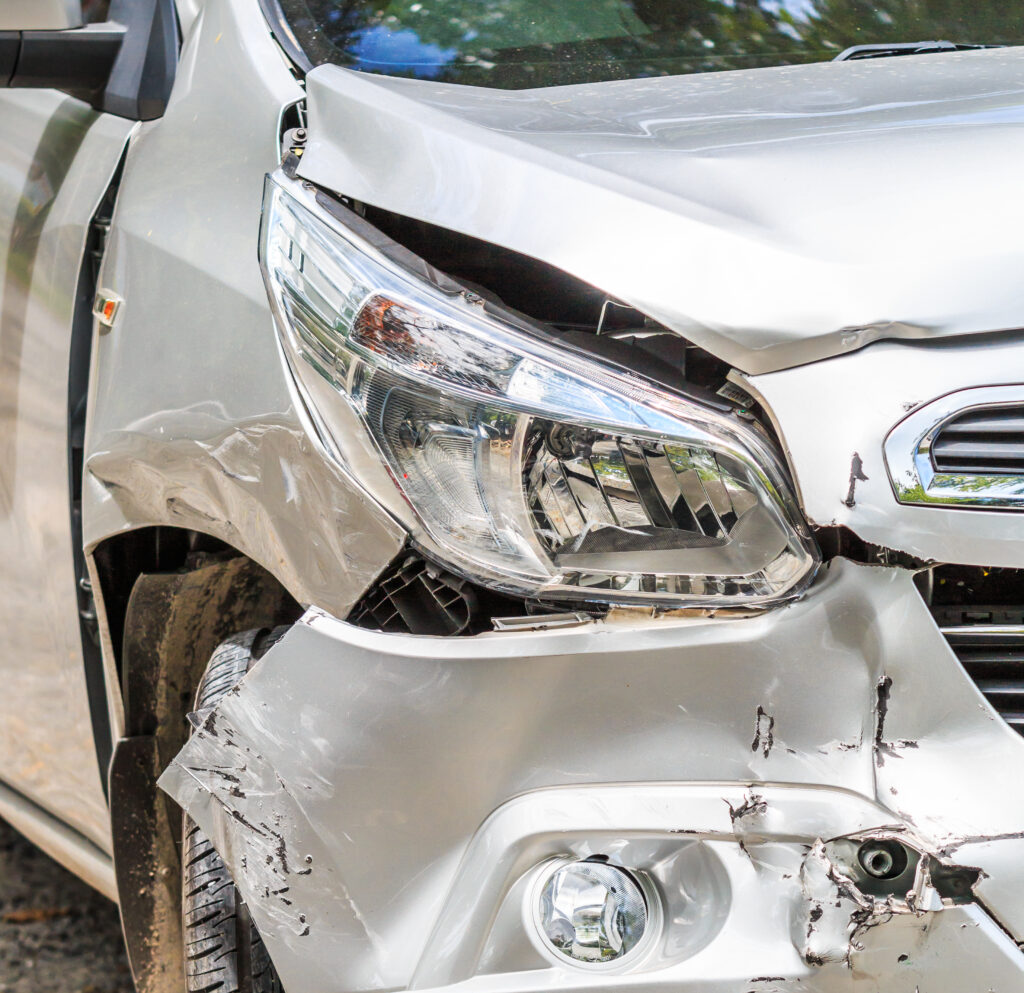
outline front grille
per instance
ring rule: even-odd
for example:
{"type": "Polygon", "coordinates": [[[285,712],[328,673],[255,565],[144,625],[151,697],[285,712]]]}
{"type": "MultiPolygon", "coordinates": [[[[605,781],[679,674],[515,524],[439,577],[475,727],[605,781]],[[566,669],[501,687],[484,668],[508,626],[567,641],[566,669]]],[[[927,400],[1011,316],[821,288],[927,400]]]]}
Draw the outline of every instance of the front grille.
{"type": "Polygon", "coordinates": [[[1002,475],[1024,475],[1024,405],[1007,405],[1003,406],[980,408],[963,413],[947,423],[938,431],[931,445],[932,461],[937,472],[945,474],[1002,475]]]}
{"type": "Polygon", "coordinates": [[[933,607],[933,613],[943,634],[970,676],[995,710],[1020,734],[1024,735],[1024,609],[1015,607],[975,605],[966,605],[933,607]]]}

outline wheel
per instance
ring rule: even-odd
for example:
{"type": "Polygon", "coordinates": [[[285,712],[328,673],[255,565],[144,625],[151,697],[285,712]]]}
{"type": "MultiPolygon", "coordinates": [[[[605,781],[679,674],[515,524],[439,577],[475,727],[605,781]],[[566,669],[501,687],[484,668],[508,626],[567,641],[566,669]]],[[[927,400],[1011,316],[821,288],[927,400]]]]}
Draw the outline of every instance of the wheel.
{"type": "MultiPolygon", "coordinates": [[[[202,830],[186,815],[183,820],[182,871],[182,904],[186,989],[190,993],[282,993],[283,988],[260,936],[226,866],[202,830]]],[[[210,707],[235,686],[252,666],[287,629],[280,628],[273,631],[249,631],[225,640],[213,653],[200,685],[196,700],[196,710],[210,707]]]]}

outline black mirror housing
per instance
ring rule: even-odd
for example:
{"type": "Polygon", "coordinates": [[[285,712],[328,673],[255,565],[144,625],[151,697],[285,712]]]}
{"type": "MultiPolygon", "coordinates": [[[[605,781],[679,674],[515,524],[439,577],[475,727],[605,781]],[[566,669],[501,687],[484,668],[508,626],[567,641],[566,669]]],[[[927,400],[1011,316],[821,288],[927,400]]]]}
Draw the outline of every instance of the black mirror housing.
{"type": "MultiPolygon", "coordinates": [[[[6,85],[13,88],[55,88],[93,104],[101,97],[125,38],[125,28],[120,24],[105,23],[77,29],[58,31],[28,31],[5,34],[16,41],[17,47],[6,85]]],[[[15,44],[8,39],[7,46],[15,44]]],[[[0,51],[4,50],[0,41],[0,51]]]]}
{"type": "Polygon", "coordinates": [[[161,117],[167,105],[177,63],[178,33],[173,0],[111,0],[110,21],[69,30],[0,32],[0,86],[15,88],[54,88],[87,102],[98,110],[139,121],[161,117]]]}

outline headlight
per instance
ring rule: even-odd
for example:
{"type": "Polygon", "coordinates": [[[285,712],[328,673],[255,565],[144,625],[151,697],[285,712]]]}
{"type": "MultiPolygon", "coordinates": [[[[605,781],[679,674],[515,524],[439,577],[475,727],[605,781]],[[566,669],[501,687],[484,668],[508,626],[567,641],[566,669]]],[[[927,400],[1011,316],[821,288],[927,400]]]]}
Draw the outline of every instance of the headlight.
{"type": "Polygon", "coordinates": [[[343,404],[355,412],[415,517],[410,523],[417,541],[452,570],[492,587],[534,596],[664,604],[743,605],[777,600],[796,590],[816,565],[816,549],[800,523],[783,474],[770,447],[742,420],[667,391],[616,367],[559,346],[542,328],[485,303],[415,259],[336,205],[278,174],[267,179],[260,258],[285,351],[314,408],[320,426],[343,453],[354,445],[343,404]]]}

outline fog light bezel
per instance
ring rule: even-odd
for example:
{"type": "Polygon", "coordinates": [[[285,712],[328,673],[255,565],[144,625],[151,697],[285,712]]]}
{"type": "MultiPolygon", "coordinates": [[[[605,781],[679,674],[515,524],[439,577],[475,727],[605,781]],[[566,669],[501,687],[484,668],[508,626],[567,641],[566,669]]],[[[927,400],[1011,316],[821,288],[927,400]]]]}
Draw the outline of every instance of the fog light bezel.
{"type": "Polygon", "coordinates": [[[625,866],[610,859],[567,855],[550,858],[535,868],[533,881],[525,890],[523,915],[532,944],[550,963],[590,973],[612,973],[632,971],[649,958],[663,931],[664,914],[662,898],[653,879],[641,869],[625,866]],[[634,947],[618,958],[610,961],[592,962],[574,958],[557,948],[547,936],[541,914],[542,896],[545,888],[554,875],[561,870],[580,863],[603,864],[624,874],[637,886],[645,902],[647,915],[644,933],[634,947]]]}

